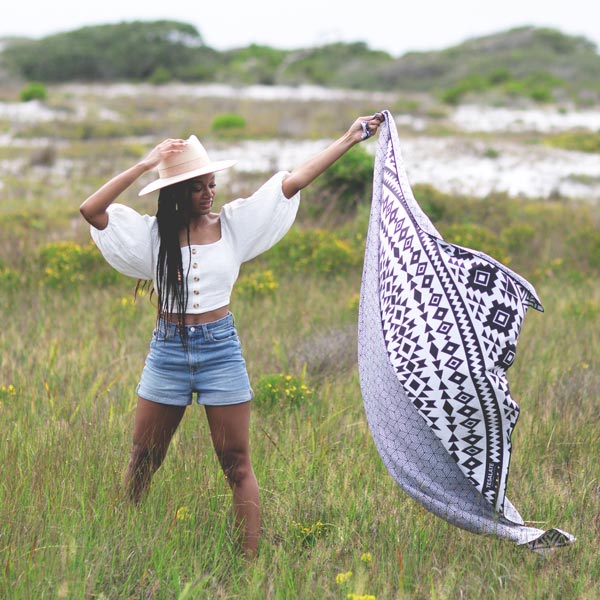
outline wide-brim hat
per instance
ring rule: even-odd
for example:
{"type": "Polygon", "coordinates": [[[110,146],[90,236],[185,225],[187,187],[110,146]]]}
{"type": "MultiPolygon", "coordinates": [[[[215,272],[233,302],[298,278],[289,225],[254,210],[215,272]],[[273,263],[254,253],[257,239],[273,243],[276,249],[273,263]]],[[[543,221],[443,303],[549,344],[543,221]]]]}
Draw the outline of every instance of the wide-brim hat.
{"type": "Polygon", "coordinates": [[[154,191],[185,180],[226,169],[236,164],[236,160],[211,161],[206,150],[195,135],[191,135],[186,141],[186,145],[182,152],[165,157],[158,165],[159,178],[147,185],[139,192],[139,196],[145,195],[154,191]]]}

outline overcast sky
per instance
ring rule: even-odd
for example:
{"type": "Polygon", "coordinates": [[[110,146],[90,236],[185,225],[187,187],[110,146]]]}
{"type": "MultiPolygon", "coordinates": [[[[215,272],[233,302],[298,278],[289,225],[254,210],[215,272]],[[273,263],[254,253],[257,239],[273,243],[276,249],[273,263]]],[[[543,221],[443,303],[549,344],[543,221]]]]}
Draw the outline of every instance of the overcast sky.
{"type": "Polygon", "coordinates": [[[473,37],[490,34],[513,27],[531,25],[556,28],[568,34],[585,36],[600,47],[600,3],[596,0],[504,0],[500,2],[487,2],[480,0],[432,0],[361,2],[349,0],[241,0],[204,1],[178,0],[169,3],[144,0],[103,0],[89,3],[78,0],[33,1],[12,2],[0,19],[0,36],[21,35],[36,37],[89,25],[112,23],[121,21],[169,19],[195,24],[207,45],[220,50],[244,46],[254,43],[286,49],[307,47],[338,41],[351,42],[364,41],[373,49],[385,50],[397,58],[408,51],[441,49],[473,37]]]}

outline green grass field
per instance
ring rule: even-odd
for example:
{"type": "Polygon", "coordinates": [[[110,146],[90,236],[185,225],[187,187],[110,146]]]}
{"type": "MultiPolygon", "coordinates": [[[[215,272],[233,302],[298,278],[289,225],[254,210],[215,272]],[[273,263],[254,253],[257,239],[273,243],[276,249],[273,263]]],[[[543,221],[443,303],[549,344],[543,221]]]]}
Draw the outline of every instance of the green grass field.
{"type": "Polygon", "coordinates": [[[213,453],[202,408],[190,407],[143,506],[136,510],[121,497],[121,481],[128,457],[137,383],[156,315],[148,295],[132,303],[134,280],[114,276],[89,246],[87,229],[76,208],[100,182],[139,153],[128,140],[110,145],[93,139],[59,146],[59,156],[77,156],[87,166],[60,177],[33,166],[5,182],[0,205],[0,432],[0,598],[12,599],[365,599],[596,599],[600,597],[600,297],[596,211],[588,206],[497,200],[497,207],[482,209],[465,199],[428,198],[428,207],[455,207],[439,221],[458,238],[482,233],[465,226],[457,230],[456,211],[469,213],[472,220],[496,236],[477,238],[505,253],[512,267],[533,280],[547,312],[527,315],[514,367],[507,373],[522,413],[515,432],[508,495],[525,519],[539,527],[560,527],[577,536],[577,543],[544,559],[511,543],[464,532],[429,514],[404,494],[386,471],[374,447],[363,411],[356,365],[357,295],[361,284],[360,241],[366,227],[365,208],[331,232],[335,240],[300,235],[316,227],[304,211],[290,243],[333,244],[346,259],[344,271],[331,273],[316,258],[306,259],[301,270],[285,264],[289,245],[246,266],[232,304],[256,396],[251,436],[254,465],[261,489],[264,531],[258,559],[247,564],[237,549],[231,515],[230,493],[213,453]],[[515,231],[515,223],[529,224],[530,229],[515,231]]]}

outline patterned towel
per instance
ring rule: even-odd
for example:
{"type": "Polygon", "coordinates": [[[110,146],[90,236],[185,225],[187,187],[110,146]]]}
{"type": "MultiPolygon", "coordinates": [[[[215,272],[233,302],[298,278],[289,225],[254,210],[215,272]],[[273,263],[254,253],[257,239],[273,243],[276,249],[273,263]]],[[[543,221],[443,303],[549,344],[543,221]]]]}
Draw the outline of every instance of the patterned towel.
{"type": "Polygon", "coordinates": [[[359,316],[359,372],[366,415],[377,448],[388,470],[402,488],[424,507],[454,525],[478,533],[493,534],[540,551],[574,542],[573,536],[558,529],[542,530],[527,526],[505,495],[511,454],[511,437],[520,409],[511,396],[505,372],[514,360],[518,336],[527,308],[543,309],[532,286],[524,279],[484,253],[445,242],[414,199],[403,165],[395,123],[389,112],[383,110],[386,120],[381,126],[375,165],[372,208],[366,247],[359,316]]]}

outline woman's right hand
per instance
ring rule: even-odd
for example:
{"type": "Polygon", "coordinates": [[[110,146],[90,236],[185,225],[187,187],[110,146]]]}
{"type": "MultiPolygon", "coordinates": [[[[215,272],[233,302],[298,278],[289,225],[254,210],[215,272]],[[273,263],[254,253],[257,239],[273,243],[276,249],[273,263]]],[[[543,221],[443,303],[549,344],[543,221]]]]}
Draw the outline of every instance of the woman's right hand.
{"type": "Polygon", "coordinates": [[[90,196],[81,204],[80,211],[83,217],[92,225],[98,229],[104,229],[108,223],[107,209],[114,200],[144,173],[154,168],[166,157],[173,154],[181,153],[187,142],[181,139],[166,139],[151,150],[147,156],[135,165],[113,178],[90,196]]]}
{"type": "Polygon", "coordinates": [[[182,139],[172,139],[170,138],[163,141],[153,148],[144,159],[139,162],[146,170],[150,170],[156,167],[162,160],[170,155],[181,153],[185,147],[186,141],[182,139]]]}

